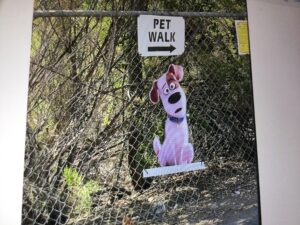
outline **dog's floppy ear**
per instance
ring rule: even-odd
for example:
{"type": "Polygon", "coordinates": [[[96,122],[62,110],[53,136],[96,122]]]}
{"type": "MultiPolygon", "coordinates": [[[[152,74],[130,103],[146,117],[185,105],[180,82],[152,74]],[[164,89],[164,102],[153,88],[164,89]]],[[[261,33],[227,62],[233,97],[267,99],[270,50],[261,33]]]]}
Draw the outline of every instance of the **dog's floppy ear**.
{"type": "Polygon", "coordinates": [[[152,87],[150,93],[149,92],[150,99],[153,104],[157,104],[159,101],[159,94],[157,84],[157,80],[153,81],[152,87]]]}
{"type": "Polygon", "coordinates": [[[179,82],[182,81],[184,73],[183,72],[183,67],[179,65],[171,64],[168,69],[168,73],[173,73],[176,78],[179,82]]]}

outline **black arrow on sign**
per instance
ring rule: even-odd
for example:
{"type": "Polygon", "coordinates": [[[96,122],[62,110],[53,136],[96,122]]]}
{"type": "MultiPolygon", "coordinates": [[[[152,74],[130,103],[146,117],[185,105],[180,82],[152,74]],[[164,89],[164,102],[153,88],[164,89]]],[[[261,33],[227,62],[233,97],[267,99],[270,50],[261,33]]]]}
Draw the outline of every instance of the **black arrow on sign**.
{"type": "Polygon", "coordinates": [[[172,45],[168,46],[162,46],[148,47],[148,51],[150,52],[159,51],[168,51],[173,52],[176,48],[172,45]]]}

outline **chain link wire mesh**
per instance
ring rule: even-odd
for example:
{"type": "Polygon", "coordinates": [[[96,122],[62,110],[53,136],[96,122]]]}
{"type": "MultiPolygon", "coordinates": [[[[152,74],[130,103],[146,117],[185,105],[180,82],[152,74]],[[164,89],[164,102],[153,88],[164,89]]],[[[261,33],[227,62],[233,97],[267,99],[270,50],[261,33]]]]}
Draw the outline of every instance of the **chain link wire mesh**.
{"type": "Polygon", "coordinates": [[[242,13],[246,11],[245,2],[237,1],[210,2],[197,0],[179,1],[35,1],[35,10],[106,10],[123,11],[138,10],[158,12],[217,12],[221,16],[201,16],[185,17],[185,51],[183,55],[167,57],[141,57],[137,51],[137,18],[133,16],[65,17],[38,17],[33,20],[33,26],[25,160],[22,224],[149,224],[226,224],[227,215],[234,214],[237,218],[251,208],[258,214],[255,128],[254,123],[249,56],[238,56],[234,22],[235,17],[222,17],[223,12],[242,13]],[[204,170],[146,179],[142,177],[142,169],[159,166],[152,145],[154,134],[163,139],[165,115],[162,105],[152,106],[148,96],[153,80],[161,76],[171,63],[183,65],[185,74],[182,85],[186,92],[190,140],[195,150],[195,161],[204,161],[208,168],[204,170]]]}

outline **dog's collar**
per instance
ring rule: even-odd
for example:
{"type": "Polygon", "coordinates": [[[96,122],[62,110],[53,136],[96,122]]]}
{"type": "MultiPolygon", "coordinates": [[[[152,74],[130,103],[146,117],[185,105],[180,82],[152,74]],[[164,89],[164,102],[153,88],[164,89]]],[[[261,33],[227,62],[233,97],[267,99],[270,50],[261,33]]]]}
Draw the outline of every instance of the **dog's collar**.
{"type": "Polygon", "coordinates": [[[180,118],[176,117],[175,117],[168,115],[168,117],[170,120],[171,121],[178,124],[182,123],[185,118],[186,117],[178,117],[180,118]]]}

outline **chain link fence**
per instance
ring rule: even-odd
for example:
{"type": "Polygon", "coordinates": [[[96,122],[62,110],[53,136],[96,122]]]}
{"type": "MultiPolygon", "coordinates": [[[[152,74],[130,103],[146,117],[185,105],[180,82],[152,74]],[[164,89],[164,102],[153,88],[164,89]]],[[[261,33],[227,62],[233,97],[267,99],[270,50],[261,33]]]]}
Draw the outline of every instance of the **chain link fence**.
{"type": "Polygon", "coordinates": [[[36,1],[33,25],[25,161],[22,224],[88,224],[234,224],[232,219],[251,218],[258,224],[257,170],[255,132],[252,97],[250,57],[238,55],[234,19],[245,19],[246,3],[241,1],[224,1],[212,2],[196,0],[180,1],[36,1]],[[154,106],[147,97],[153,81],[165,73],[171,63],[183,65],[185,75],[181,84],[187,96],[187,106],[190,140],[195,150],[194,161],[204,161],[208,168],[204,170],[151,178],[143,178],[142,169],[159,166],[152,144],[154,135],[163,138],[166,115],[161,104],[154,106]],[[150,14],[185,16],[185,51],[181,56],[159,57],[141,57],[137,51],[137,16],[141,10],[150,14]]]}

